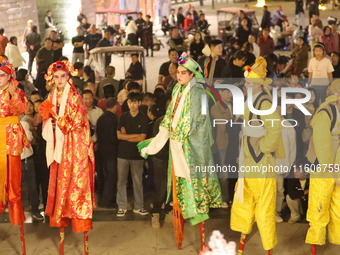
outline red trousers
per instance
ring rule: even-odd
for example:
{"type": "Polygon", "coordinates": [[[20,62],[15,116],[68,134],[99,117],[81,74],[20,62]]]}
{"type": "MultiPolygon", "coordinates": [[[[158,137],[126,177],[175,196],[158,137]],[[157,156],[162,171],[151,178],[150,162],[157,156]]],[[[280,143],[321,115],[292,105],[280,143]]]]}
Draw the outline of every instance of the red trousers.
{"type": "Polygon", "coordinates": [[[51,164],[50,169],[50,176],[49,185],[48,198],[47,205],[45,213],[46,215],[50,216],[50,226],[53,227],[67,227],[69,224],[71,220],[72,222],[72,226],[73,232],[83,232],[92,230],[92,219],[84,219],[66,218],[62,218],[60,221],[55,219],[54,215],[55,203],[55,199],[57,191],[57,177],[58,169],[59,163],[58,165],[55,161],[51,164]]]}
{"type": "MultiPolygon", "coordinates": [[[[6,198],[8,205],[9,216],[11,224],[16,225],[21,225],[25,220],[24,214],[21,201],[21,159],[20,155],[18,156],[7,155],[7,175],[6,188],[5,186],[6,192],[6,198]]],[[[0,202],[0,215],[4,210],[6,205],[0,202]]]]}
{"type": "Polygon", "coordinates": [[[84,232],[92,230],[92,219],[77,219],[71,218],[73,219],[67,218],[62,218],[60,222],[61,223],[57,223],[53,218],[54,217],[50,217],[50,227],[65,227],[69,226],[70,220],[72,223],[72,229],[74,233],[84,232]]]}

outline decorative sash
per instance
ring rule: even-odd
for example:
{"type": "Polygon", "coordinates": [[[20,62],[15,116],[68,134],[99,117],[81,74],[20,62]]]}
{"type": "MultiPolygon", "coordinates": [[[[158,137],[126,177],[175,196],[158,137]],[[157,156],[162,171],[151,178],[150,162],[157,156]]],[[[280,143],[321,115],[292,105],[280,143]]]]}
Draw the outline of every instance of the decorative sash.
{"type": "MultiPolygon", "coordinates": [[[[55,130],[55,145],[54,142],[54,136],[53,131],[52,118],[49,118],[46,122],[43,129],[42,134],[43,137],[46,141],[46,153],[47,165],[50,166],[55,160],[57,163],[61,163],[63,145],[64,141],[64,135],[56,123],[55,130]]],[[[63,91],[59,112],[57,113],[56,109],[57,103],[57,88],[54,92],[52,102],[54,106],[53,107],[54,112],[58,114],[59,117],[64,117],[65,109],[70,88],[71,87],[69,83],[67,83],[63,91]]]]}
{"type": "Polygon", "coordinates": [[[8,117],[0,118],[0,203],[6,204],[6,193],[5,189],[7,177],[7,148],[6,131],[7,125],[20,123],[19,122],[19,120],[18,116],[12,116],[8,117]]]}
{"type": "MultiPolygon", "coordinates": [[[[174,140],[170,139],[170,148],[173,161],[172,160],[173,164],[174,173],[176,177],[181,177],[185,178],[190,182],[191,178],[190,177],[190,170],[185,158],[183,149],[182,144],[174,140]]],[[[197,79],[193,78],[184,90],[177,107],[175,114],[171,123],[172,130],[174,130],[176,127],[178,123],[184,104],[186,97],[186,96],[189,92],[191,87],[196,84],[196,80],[197,79]]],[[[174,102],[176,102],[177,98],[179,94],[179,89],[178,89],[173,98],[174,102]]],[[[172,105],[172,113],[174,110],[175,103],[172,105]]]]}

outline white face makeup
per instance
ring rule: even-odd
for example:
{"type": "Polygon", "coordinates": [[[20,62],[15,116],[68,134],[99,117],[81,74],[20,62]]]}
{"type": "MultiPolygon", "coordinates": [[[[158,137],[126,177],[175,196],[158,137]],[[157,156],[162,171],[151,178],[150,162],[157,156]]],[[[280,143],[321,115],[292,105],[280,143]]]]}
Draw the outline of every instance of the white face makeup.
{"type": "Polygon", "coordinates": [[[188,84],[192,78],[193,76],[193,74],[190,74],[190,72],[185,67],[181,66],[180,65],[177,69],[177,78],[178,82],[182,85],[188,84]]]}
{"type": "Polygon", "coordinates": [[[53,76],[53,79],[57,87],[57,88],[61,89],[64,88],[67,82],[69,77],[67,73],[65,71],[59,70],[60,71],[56,71],[53,76]]]}

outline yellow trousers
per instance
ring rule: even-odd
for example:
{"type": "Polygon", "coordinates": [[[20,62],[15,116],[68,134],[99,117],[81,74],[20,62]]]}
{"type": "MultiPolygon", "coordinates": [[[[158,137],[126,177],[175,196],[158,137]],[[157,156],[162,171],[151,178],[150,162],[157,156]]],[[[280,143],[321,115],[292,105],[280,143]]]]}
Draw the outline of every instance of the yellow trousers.
{"type": "Polygon", "coordinates": [[[318,245],[324,245],[326,236],[326,226],[328,226],[328,236],[331,243],[340,245],[340,187],[336,185],[334,178],[324,178],[318,177],[318,174],[312,173],[311,175],[309,193],[309,198],[307,216],[307,221],[309,221],[310,227],[307,233],[306,239],[306,243],[318,245]]]}
{"type": "Polygon", "coordinates": [[[274,248],[277,243],[275,214],[276,196],[276,178],[245,178],[244,191],[244,202],[240,203],[234,199],[231,211],[231,221],[230,225],[232,230],[247,234],[251,233],[253,224],[255,218],[259,230],[263,246],[265,250],[270,250],[274,248]]]}

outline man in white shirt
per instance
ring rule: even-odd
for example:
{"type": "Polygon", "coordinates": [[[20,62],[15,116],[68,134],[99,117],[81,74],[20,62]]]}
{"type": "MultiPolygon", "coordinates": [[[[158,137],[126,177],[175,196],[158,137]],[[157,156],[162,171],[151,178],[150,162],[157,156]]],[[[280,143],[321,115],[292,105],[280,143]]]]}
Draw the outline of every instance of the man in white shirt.
{"type": "Polygon", "coordinates": [[[177,25],[177,15],[175,13],[175,9],[171,9],[171,12],[168,19],[169,24],[171,28],[174,27],[178,26],[177,25]]]}
{"type": "Polygon", "coordinates": [[[260,55],[260,49],[258,45],[256,44],[254,35],[249,35],[248,37],[248,41],[251,45],[252,44],[254,51],[253,49],[253,53],[257,59],[260,55]]]}

